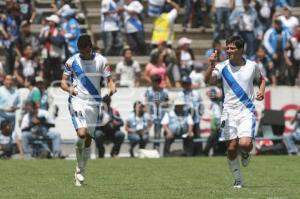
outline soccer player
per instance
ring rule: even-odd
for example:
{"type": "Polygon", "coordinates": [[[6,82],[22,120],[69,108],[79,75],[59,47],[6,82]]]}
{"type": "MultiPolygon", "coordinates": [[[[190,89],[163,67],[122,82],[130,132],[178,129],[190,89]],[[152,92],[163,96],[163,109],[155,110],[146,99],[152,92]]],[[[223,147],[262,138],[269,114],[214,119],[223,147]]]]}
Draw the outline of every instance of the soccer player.
{"type": "Polygon", "coordinates": [[[75,174],[75,186],[82,186],[85,179],[85,172],[86,166],[90,153],[91,138],[94,138],[95,127],[99,118],[99,109],[101,101],[101,95],[100,91],[101,85],[101,78],[106,78],[108,86],[108,95],[111,96],[116,92],[116,88],[111,76],[109,68],[107,65],[107,60],[100,54],[93,52],[91,38],[87,35],[81,35],[78,40],[77,45],[80,52],[70,57],[66,62],[61,83],[61,88],[65,91],[69,92],[69,109],[74,127],[77,133],[78,139],[76,143],[76,152],[77,164],[75,174]]]}
{"type": "Polygon", "coordinates": [[[243,183],[240,171],[240,164],[237,157],[239,151],[241,155],[241,164],[245,167],[249,164],[250,158],[250,152],[253,146],[253,141],[255,130],[256,121],[255,112],[255,107],[253,103],[255,96],[253,86],[253,81],[256,76],[260,79],[259,90],[256,94],[256,100],[260,101],[264,99],[265,83],[266,85],[265,78],[262,76],[258,66],[255,62],[248,60],[243,57],[244,49],[244,42],[242,38],[238,36],[234,36],[226,40],[226,48],[228,59],[218,64],[216,62],[217,53],[216,51],[210,56],[209,61],[210,63],[205,75],[205,83],[215,83],[218,79],[222,79],[222,83],[224,91],[224,96],[223,109],[221,119],[221,124],[222,132],[221,139],[225,140],[227,148],[228,154],[227,156],[230,169],[234,177],[234,188],[243,188],[243,183]]]}

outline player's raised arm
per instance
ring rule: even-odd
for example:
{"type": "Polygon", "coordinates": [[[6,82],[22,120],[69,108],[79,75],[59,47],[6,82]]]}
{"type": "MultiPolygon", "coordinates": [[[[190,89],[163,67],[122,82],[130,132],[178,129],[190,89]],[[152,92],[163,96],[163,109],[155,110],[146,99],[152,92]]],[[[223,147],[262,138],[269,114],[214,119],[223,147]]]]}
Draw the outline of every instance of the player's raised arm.
{"type": "Polygon", "coordinates": [[[216,49],[211,55],[209,58],[209,65],[207,70],[205,74],[205,78],[204,80],[206,84],[215,84],[217,80],[217,77],[212,74],[214,69],[215,69],[217,58],[217,53],[218,53],[216,49]]]}

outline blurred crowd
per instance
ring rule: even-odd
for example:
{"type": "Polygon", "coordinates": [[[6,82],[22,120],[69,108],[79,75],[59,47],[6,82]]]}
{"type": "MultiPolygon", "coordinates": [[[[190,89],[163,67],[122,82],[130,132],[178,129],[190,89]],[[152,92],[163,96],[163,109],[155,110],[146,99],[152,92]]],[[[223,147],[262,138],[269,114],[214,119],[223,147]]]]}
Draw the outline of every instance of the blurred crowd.
{"type": "MultiPolygon", "coordinates": [[[[300,27],[298,18],[292,12],[296,2],[292,0],[149,0],[147,4],[140,0],[101,0],[101,21],[100,28],[103,47],[95,45],[95,50],[106,56],[116,56],[120,59],[114,68],[113,76],[120,87],[131,87],[146,86],[145,102],[133,102],[133,113],[123,121],[118,111],[110,107],[110,99],[106,99],[102,124],[97,128],[96,139],[99,158],[104,156],[104,144],[110,141],[114,143],[110,156],[117,156],[125,136],[122,126],[124,126],[130,142],[130,155],[135,156],[134,149],[136,145],[144,149],[148,141],[150,128],[154,128],[154,138],[160,139],[164,136],[165,142],[163,151],[165,156],[171,155],[171,145],[176,138],[183,138],[183,155],[209,154],[210,149],[214,148],[215,154],[224,153],[225,148],[217,143],[219,132],[219,119],[221,111],[221,90],[215,86],[208,94],[212,101],[211,112],[213,113],[211,127],[212,132],[205,147],[200,143],[193,143],[192,138],[201,138],[200,123],[203,112],[202,98],[199,94],[199,89],[205,88],[204,73],[208,63],[208,57],[217,49],[219,63],[227,58],[223,40],[230,35],[241,35],[246,42],[245,55],[248,59],[255,60],[268,80],[268,84],[274,86],[279,85],[300,86],[300,27]],[[197,39],[188,37],[188,33],[195,31],[208,32],[212,30],[211,47],[202,54],[196,53],[197,39]],[[168,94],[168,89],[175,87],[180,91],[172,106],[168,94]],[[145,67],[136,60],[134,56],[150,56],[145,67]],[[179,30],[187,33],[185,37],[175,38],[178,23],[182,24],[179,30]],[[146,24],[151,24],[151,38],[146,37],[146,24]],[[199,55],[206,58],[198,60],[199,55]]],[[[86,22],[83,14],[72,0],[54,0],[51,4],[52,14],[46,17],[42,15],[34,0],[6,0],[0,2],[0,47],[4,49],[5,60],[0,66],[0,118],[1,122],[0,151],[6,143],[14,143],[14,150],[30,156],[37,156],[43,152],[46,157],[61,157],[60,140],[60,133],[54,130],[54,119],[58,111],[56,107],[50,109],[52,102],[47,90],[52,86],[58,86],[65,60],[79,51],[76,44],[79,35],[86,32],[82,27],[86,22]],[[29,92],[25,102],[21,103],[17,88],[26,88],[29,92]],[[22,133],[19,139],[14,130],[15,124],[20,126],[22,133]],[[33,34],[32,25],[40,27],[40,34],[33,34]],[[22,111],[21,121],[15,119],[17,109],[22,111]],[[9,132],[9,138],[5,136],[9,132]]],[[[160,148],[160,142],[154,143],[154,149],[160,148]]]]}

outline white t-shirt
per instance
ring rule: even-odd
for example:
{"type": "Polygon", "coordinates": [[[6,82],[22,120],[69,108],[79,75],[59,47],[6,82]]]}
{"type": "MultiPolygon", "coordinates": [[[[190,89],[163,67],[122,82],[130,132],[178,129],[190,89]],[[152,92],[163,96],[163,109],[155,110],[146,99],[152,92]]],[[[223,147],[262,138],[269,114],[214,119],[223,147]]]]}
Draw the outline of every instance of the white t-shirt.
{"type": "Polygon", "coordinates": [[[260,77],[262,73],[261,72],[258,66],[255,62],[245,59],[246,62],[244,66],[232,66],[228,59],[216,65],[215,69],[213,71],[213,75],[216,75],[220,80],[222,77],[224,93],[224,97],[223,110],[229,110],[240,111],[245,109],[245,107],[252,112],[254,111],[254,107],[253,103],[255,96],[253,85],[253,81],[255,77],[260,77]]]}
{"type": "Polygon", "coordinates": [[[295,27],[297,27],[299,25],[299,21],[297,17],[293,16],[289,17],[291,18],[286,18],[286,17],[282,15],[283,16],[279,16],[278,18],[282,23],[284,27],[288,28],[289,32],[292,33],[293,33],[295,27]]]}
{"type": "Polygon", "coordinates": [[[132,65],[130,66],[127,65],[123,62],[125,61],[122,61],[118,63],[116,67],[116,74],[119,74],[120,76],[120,85],[123,86],[133,86],[135,85],[135,81],[136,77],[135,74],[141,71],[141,69],[139,64],[137,61],[133,61],[132,65]]]}
{"type": "Polygon", "coordinates": [[[81,59],[80,54],[78,53],[71,57],[67,60],[64,68],[64,74],[70,77],[73,86],[78,92],[78,96],[72,96],[72,98],[77,99],[83,100],[87,103],[91,103],[92,104],[96,103],[100,103],[101,99],[101,94],[100,90],[101,90],[100,84],[101,78],[107,79],[106,78],[111,75],[110,68],[107,64],[107,60],[101,55],[97,53],[93,53],[93,58],[90,60],[85,60],[81,59]]]}

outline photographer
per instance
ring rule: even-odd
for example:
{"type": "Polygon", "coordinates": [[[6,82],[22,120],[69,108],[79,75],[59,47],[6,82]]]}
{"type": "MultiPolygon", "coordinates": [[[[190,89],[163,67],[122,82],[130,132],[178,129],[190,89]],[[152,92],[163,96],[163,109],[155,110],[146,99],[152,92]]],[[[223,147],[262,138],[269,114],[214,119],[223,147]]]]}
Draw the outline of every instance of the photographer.
{"type": "Polygon", "coordinates": [[[133,112],[132,112],[127,120],[125,128],[128,133],[128,138],[130,142],[130,153],[131,157],[134,157],[134,148],[138,143],[140,149],[145,149],[146,145],[149,140],[149,132],[152,124],[150,118],[149,114],[147,113],[146,112],[144,104],[143,105],[141,101],[136,101],[133,106],[133,112]]]}
{"type": "Polygon", "coordinates": [[[113,146],[110,153],[111,157],[115,157],[119,154],[121,146],[124,140],[125,134],[120,129],[120,127],[124,125],[124,123],[120,116],[119,112],[115,109],[111,107],[111,99],[108,95],[103,98],[103,103],[101,112],[100,116],[100,120],[101,122],[97,128],[96,126],[95,137],[96,145],[98,149],[98,156],[99,158],[103,158],[105,154],[105,151],[104,144],[108,142],[113,142],[113,146]]]}
{"type": "Polygon", "coordinates": [[[9,158],[13,155],[19,152],[22,158],[23,155],[23,152],[22,145],[20,141],[18,136],[15,131],[13,131],[12,123],[8,120],[3,120],[0,125],[0,130],[1,128],[0,135],[0,158],[9,158]]]}
{"type": "Polygon", "coordinates": [[[31,153],[30,141],[38,139],[43,139],[41,140],[45,142],[42,145],[42,149],[46,151],[50,152],[47,141],[50,140],[52,144],[52,156],[56,158],[60,157],[61,153],[60,144],[61,139],[60,134],[54,131],[54,130],[50,128],[55,126],[53,120],[50,116],[49,112],[45,110],[39,109],[37,104],[31,101],[30,102],[26,102],[25,107],[27,113],[23,117],[21,125],[22,135],[22,142],[24,149],[25,156],[31,153]]]}

